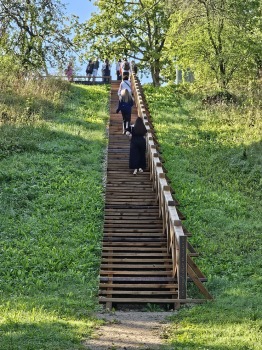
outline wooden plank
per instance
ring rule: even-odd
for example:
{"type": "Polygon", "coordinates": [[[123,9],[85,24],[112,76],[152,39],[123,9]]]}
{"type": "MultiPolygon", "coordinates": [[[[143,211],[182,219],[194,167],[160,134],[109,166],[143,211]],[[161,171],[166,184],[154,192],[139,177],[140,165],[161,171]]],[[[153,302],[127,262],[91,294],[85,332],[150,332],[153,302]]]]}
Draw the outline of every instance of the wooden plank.
{"type": "Polygon", "coordinates": [[[143,247],[149,246],[153,246],[153,243],[157,243],[159,244],[154,246],[161,246],[163,247],[167,245],[167,241],[165,237],[139,237],[130,235],[130,234],[111,237],[109,233],[108,236],[104,236],[103,239],[103,245],[107,246],[109,244],[113,244],[116,246],[136,246],[134,245],[141,246],[145,246],[143,247]]]}
{"type": "Polygon", "coordinates": [[[158,212],[158,207],[152,207],[148,208],[142,208],[132,209],[134,208],[125,209],[121,208],[117,210],[109,208],[105,209],[105,215],[120,215],[124,216],[128,215],[129,216],[133,215],[134,216],[139,216],[137,217],[144,215],[145,213],[148,215],[156,215],[158,212]]]}
{"type": "Polygon", "coordinates": [[[191,267],[192,266],[188,266],[188,273],[190,277],[191,277],[195,284],[201,292],[207,299],[212,300],[213,298],[212,296],[207,290],[191,267]]]}
{"type": "Polygon", "coordinates": [[[108,207],[105,211],[104,217],[105,221],[109,220],[128,220],[132,221],[137,220],[147,220],[151,221],[153,219],[157,221],[161,221],[161,219],[157,217],[158,213],[158,212],[155,211],[147,212],[146,211],[142,212],[137,210],[136,214],[135,211],[130,211],[133,209],[127,209],[125,214],[123,214],[119,211],[123,209],[116,209],[115,208],[114,213],[107,213],[108,207]]]}
{"type": "Polygon", "coordinates": [[[135,283],[130,284],[122,283],[100,283],[99,286],[99,288],[107,288],[111,286],[112,288],[112,286],[115,288],[127,289],[131,288],[132,289],[137,289],[139,288],[144,290],[145,289],[169,289],[177,291],[177,287],[178,285],[173,283],[168,284],[164,284],[148,283],[147,284],[139,283],[133,284],[135,283]]]}
{"type": "MultiPolygon", "coordinates": [[[[148,296],[155,295],[177,295],[177,293],[171,290],[172,291],[163,290],[165,291],[136,291],[118,290],[114,290],[110,292],[113,295],[150,295],[148,296]]],[[[99,293],[101,295],[106,295],[108,291],[104,290],[100,290],[99,293]]]]}
{"type": "Polygon", "coordinates": [[[101,269],[106,268],[110,269],[110,268],[132,269],[132,268],[139,269],[164,269],[169,268],[171,271],[172,265],[170,264],[150,264],[152,263],[145,265],[147,264],[138,264],[134,261],[135,264],[124,264],[122,263],[121,265],[117,264],[101,264],[101,269]]]}
{"type": "Polygon", "coordinates": [[[104,227],[113,227],[111,226],[117,227],[121,227],[124,225],[132,224],[132,227],[134,227],[134,225],[140,227],[152,227],[150,226],[156,227],[161,229],[163,225],[161,221],[157,218],[153,220],[152,221],[150,217],[150,221],[147,219],[137,218],[133,217],[132,219],[128,218],[124,219],[120,217],[119,219],[113,219],[109,220],[107,217],[105,221],[104,227]]]}
{"type": "Polygon", "coordinates": [[[146,276],[140,277],[141,276],[131,277],[110,277],[100,276],[100,282],[123,282],[165,282],[173,282],[176,280],[172,277],[150,277],[146,276]]]}
{"type": "Polygon", "coordinates": [[[140,236],[147,233],[150,235],[150,233],[155,236],[165,236],[162,231],[162,227],[158,227],[154,228],[146,226],[142,226],[140,229],[140,226],[132,228],[134,227],[127,225],[123,226],[125,227],[119,227],[117,226],[113,228],[109,226],[110,227],[106,226],[104,227],[105,233],[109,231],[111,232],[120,233],[135,233],[140,236]]]}
{"type": "MultiPolygon", "coordinates": [[[[116,262],[117,263],[128,263],[132,262],[139,263],[161,263],[172,263],[172,259],[163,259],[161,255],[160,259],[138,259],[135,257],[132,259],[124,258],[120,259],[114,258],[111,259],[112,263],[116,262]]],[[[108,262],[108,259],[103,258],[102,261],[101,259],[102,263],[104,263],[108,262]]]]}
{"type": "Polygon", "coordinates": [[[101,296],[99,298],[100,303],[101,302],[105,302],[110,301],[113,303],[166,303],[170,304],[177,303],[184,303],[188,304],[191,303],[195,304],[204,303],[206,302],[206,299],[175,299],[165,298],[167,299],[159,298],[149,298],[151,299],[145,298],[108,298],[101,296]]]}
{"type": "Polygon", "coordinates": [[[188,255],[187,260],[188,266],[190,266],[197,276],[199,278],[205,278],[204,274],[202,273],[193,260],[189,254],[188,255]]]}
{"type": "MultiPolygon", "coordinates": [[[[134,252],[134,248],[132,247],[117,247],[112,246],[108,247],[103,247],[103,251],[111,250],[114,251],[130,251],[134,254],[132,255],[138,254],[137,251],[143,252],[143,254],[146,254],[149,250],[149,252],[161,252],[165,253],[166,252],[166,248],[164,246],[163,248],[159,247],[136,247],[136,252],[134,252]]],[[[153,254],[155,253],[151,253],[153,254]]]]}
{"type": "Polygon", "coordinates": [[[179,243],[179,255],[178,274],[178,282],[179,298],[184,299],[186,298],[187,294],[187,237],[185,236],[180,236],[179,243]]]}
{"type": "MultiPolygon", "coordinates": [[[[142,241],[141,239],[138,241],[132,241],[132,246],[135,247],[159,247],[157,248],[162,247],[166,249],[166,240],[162,239],[161,240],[157,239],[156,242],[154,239],[150,238],[150,241],[142,241]]],[[[128,242],[123,238],[123,241],[116,240],[115,237],[113,238],[109,236],[108,237],[104,237],[103,242],[103,246],[105,247],[109,246],[122,247],[126,247],[128,242]]]]}
{"type": "Polygon", "coordinates": [[[172,271],[168,271],[164,270],[164,271],[159,270],[155,271],[146,271],[148,270],[141,271],[127,270],[129,271],[111,270],[100,270],[100,275],[111,275],[115,276],[119,275],[138,276],[170,276],[172,275],[172,271]]]}
{"type": "Polygon", "coordinates": [[[109,256],[110,256],[111,253],[114,257],[120,256],[123,257],[125,256],[128,257],[161,257],[165,258],[170,256],[169,255],[165,253],[156,253],[158,252],[152,253],[138,253],[131,251],[131,253],[121,252],[116,253],[104,252],[103,250],[102,255],[102,257],[109,256]]]}

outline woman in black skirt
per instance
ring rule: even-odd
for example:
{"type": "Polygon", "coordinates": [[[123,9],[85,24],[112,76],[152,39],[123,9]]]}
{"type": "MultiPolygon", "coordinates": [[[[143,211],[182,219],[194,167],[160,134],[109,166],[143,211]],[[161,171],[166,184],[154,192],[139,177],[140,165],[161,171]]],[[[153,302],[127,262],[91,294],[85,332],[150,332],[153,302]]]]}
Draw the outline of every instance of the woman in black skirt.
{"type": "Polygon", "coordinates": [[[147,132],[146,128],[143,122],[142,118],[138,117],[135,122],[134,126],[130,126],[127,130],[126,134],[131,136],[130,144],[129,163],[129,168],[134,170],[133,174],[136,175],[138,171],[139,172],[143,172],[143,169],[147,168],[146,167],[146,141],[145,136],[147,132]]]}

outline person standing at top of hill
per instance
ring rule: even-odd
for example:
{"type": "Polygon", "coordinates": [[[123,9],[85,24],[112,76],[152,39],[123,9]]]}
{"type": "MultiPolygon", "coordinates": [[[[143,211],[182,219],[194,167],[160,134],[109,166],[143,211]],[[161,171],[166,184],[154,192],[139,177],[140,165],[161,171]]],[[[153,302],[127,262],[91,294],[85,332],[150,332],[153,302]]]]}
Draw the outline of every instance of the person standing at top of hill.
{"type": "Polygon", "coordinates": [[[72,82],[73,80],[73,64],[74,63],[70,62],[69,63],[66,69],[65,68],[65,73],[69,82],[72,82]]]}
{"type": "Polygon", "coordinates": [[[131,81],[128,80],[128,76],[124,74],[122,82],[120,83],[118,91],[118,96],[120,100],[121,98],[121,91],[125,89],[127,89],[132,97],[132,94],[133,96],[132,89],[131,81]]]}
{"type": "Polygon", "coordinates": [[[121,64],[122,62],[120,58],[116,64],[116,70],[117,80],[121,80],[122,73],[121,68],[121,64]]]}
{"type": "Polygon", "coordinates": [[[133,71],[136,75],[138,71],[138,68],[134,60],[132,62],[131,60],[131,65],[132,73],[133,71]]]}
{"type": "Polygon", "coordinates": [[[102,66],[102,70],[103,82],[110,82],[110,78],[111,66],[108,59],[106,58],[104,61],[104,62],[102,66]]]}
{"type": "Polygon", "coordinates": [[[99,62],[98,58],[95,58],[97,59],[93,62],[94,66],[93,71],[92,77],[93,75],[93,82],[95,82],[97,75],[100,63],[99,62]]]}
{"type": "Polygon", "coordinates": [[[129,79],[131,72],[131,66],[130,62],[128,62],[127,58],[124,58],[124,59],[121,65],[122,75],[123,76],[128,76],[129,79]]]}
{"type": "Polygon", "coordinates": [[[94,68],[94,64],[92,60],[90,59],[87,65],[86,70],[87,80],[90,81],[92,73],[93,73],[94,68]]]}

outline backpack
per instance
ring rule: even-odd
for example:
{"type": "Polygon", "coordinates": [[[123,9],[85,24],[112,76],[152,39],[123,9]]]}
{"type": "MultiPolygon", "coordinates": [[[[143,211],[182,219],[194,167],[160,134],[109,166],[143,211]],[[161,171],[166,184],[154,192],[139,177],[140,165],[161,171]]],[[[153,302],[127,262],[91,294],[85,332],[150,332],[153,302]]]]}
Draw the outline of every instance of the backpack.
{"type": "Polygon", "coordinates": [[[124,71],[129,71],[130,70],[130,66],[129,62],[125,61],[123,67],[124,71]]]}

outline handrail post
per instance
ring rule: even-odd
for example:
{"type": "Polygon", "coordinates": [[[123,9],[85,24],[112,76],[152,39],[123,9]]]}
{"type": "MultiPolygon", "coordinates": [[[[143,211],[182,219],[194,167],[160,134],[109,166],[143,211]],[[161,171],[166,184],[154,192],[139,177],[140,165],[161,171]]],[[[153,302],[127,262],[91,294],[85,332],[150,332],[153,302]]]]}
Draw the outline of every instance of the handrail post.
{"type": "Polygon", "coordinates": [[[177,272],[178,274],[178,298],[181,299],[186,299],[187,295],[187,238],[185,235],[179,237],[179,263],[177,272]]]}

